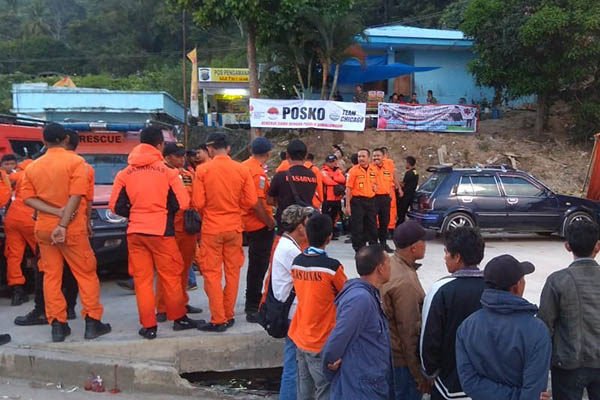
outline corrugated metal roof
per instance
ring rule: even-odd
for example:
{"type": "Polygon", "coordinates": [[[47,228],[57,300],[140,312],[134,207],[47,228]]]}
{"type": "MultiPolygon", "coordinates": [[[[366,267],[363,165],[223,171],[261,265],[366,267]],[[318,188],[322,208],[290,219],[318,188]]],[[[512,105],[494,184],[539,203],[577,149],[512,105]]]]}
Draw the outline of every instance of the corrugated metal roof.
{"type": "Polygon", "coordinates": [[[369,28],[364,31],[367,36],[379,36],[399,38],[413,38],[436,39],[459,40],[469,40],[465,36],[463,32],[455,30],[451,30],[429,29],[398,25],[393,25],[387,26],[369,28]]]}

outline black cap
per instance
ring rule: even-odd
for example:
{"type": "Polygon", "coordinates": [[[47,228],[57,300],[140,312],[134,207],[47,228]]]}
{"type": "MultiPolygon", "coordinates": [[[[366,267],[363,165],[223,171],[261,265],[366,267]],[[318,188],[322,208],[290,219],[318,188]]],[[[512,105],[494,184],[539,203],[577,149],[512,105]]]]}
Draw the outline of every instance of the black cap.
{"type": "Polygon", "coordinates": [[[517,283],[522,277],[535,271],[535,268],[533,264],[529,262],[520,262],[511,255],[505,254],[494,258],[487,263],[484,272],[484,280],[492,288],[500,290],[507,290],[517,283]]]}
{"type": "Polygon", "coordinates": [[[326,162],[333,162],[337,160],[337,159],[336,155],[332,154],[331,154],[326,157],[326,162]]]}
{"type": "Polygon", "coordinates": [[[226,145],[228,144],[227,137],[224,133],[218,132],[212,132],[208,137],[205,144],[207,146],[216,145],[214,144],[226,145]]]}
{"type": "Polygon", "coordinates": [[[307,152],[307,148],[306,144],[302,141],[298,139],[295,139],[290,141],[287,147],[287,153],[300,153],[304,152],[305,153],[307,152]]]}
{"type": "Polygon", "coordinates": [[[178,156],[184,156],[186,153],[184,146],[182,143],[170,142],[166,142],[163,151],[163,156],[175,155],[178,156]]]}
{"type": "Polygon", "coordinates": [[[436,234],[434,231],[425,229],[417,222],[413,220],[409,220],[397,226],[394,232],[393,239],[396,247],[401,249],[406,248],[422,240],[431,240],[435,238],[436,234]]]}

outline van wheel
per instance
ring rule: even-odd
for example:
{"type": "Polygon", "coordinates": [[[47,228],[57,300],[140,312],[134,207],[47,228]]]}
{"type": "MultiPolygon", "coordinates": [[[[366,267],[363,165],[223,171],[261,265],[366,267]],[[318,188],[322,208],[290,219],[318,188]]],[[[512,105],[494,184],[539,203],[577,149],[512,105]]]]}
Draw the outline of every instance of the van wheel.
{"type": "Polygon", "coordinates": [[[461,227],[475,227],[475,223],[471,216],[465,213],[460,212],[454,213],[448,216],[445,220],[442,229],[442,233],[446,233],[446,232],[454,230],[461,227]]]}
{"type": "Polygon", "coordinates": [[[566,235],[567,228],[573,223],[579,221],[583,221],[594,222],[593,218],[588,214],[585,212],[574,212],[567,217],[564,222],[561,234],[562,237],[565,237],[566,235]]]}

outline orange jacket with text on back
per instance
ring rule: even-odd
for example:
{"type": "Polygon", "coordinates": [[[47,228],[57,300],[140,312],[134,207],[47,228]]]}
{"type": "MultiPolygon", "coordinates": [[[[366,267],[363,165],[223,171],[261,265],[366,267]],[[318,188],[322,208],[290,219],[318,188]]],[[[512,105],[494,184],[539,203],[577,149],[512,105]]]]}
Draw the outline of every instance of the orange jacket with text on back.
{"type": "Polygon", "coordinates": [[[179,209],[188,209],[190,201],[190,197],[179,176],[179,171],[166,166],[161,153],[157,148],[148,144],[140,144],[133,149],[128,158],[129,166],[118,173],[115,180],[109,204],[110,209],[116,214],[129,218],[127,234],[141,234],[161,236],[174,236],[174,221],[175,215],[179,209]]]}
{"type": "Polygon", "coordinates": [[[252,177],[247,167],[233,160],[227,155],[217,155],[212,160],[197,167],[193,189],[193,200],[196,207],[200,210],[202,217],[202,234],[216,234],[233,231],[243,232],[242,213],[256,205],[258,198],[252,177]]]}
{"type": "Polygon", "coordinates": [[[24,204],[23,195],[23,189],[22,184],[26,167],[31,164],[34,160],[28,159],[18,164],[18,170],[9,176],[10,180],[15,183],[14,197],[6,213],[5,220],[12,220],[17,221],[24,226],[34,227],[34,222],[33,218],[34,210],[24,204]]]}
{"type": "MultiPolygon", "coordinates": [[[[60,147],[54,147],[48,149],[45,155],[37,159],[26,168],[22,184],[22,196],[24,201],[30,198],[37,198],[54,207],[61,208],[66,206],[70,196],[81,196],[82,200],[76,214],[67,227],[67,234],[80,234],[87,233],[86,203],[84,198],[89,188],[89,182],[84,159],[79,156],[60,147]]],[[[39,232],[52,232],[61,220],[56,216],[39,212],[35,226],[35,230],[39,232]]]]}
{"type": "MultiPolygon", "coordinates": [[[[269,180],[260,162],[251,156],[250,158],[243,162],[242,165],[246,166],[249,170],[254,182],[257,195],[268,215],[273,215],[273,208],[265,202],[270,187],[269,180]]],[[[259,230],[267,226],[258,217],[255,210],[251,209],[247,210],[244,210],[242,216],[244,228],[244,231],[251,232],[259,230]]]]}

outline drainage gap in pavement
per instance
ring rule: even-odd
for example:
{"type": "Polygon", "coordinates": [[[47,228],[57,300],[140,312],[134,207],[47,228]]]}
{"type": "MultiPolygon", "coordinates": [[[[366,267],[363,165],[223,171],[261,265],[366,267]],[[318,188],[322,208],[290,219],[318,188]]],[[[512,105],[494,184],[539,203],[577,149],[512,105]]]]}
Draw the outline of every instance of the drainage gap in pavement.
{"type": "Polygon", "coordinates": [[[278,393],[281,379],[282,368],[268,368],[266,369],[254,369],[219,372],[210,371],[208,372],[197,372],[181,374],[181,377],[187,380],[194,385],[201,387],[209,387],[222,393],[229,394],[243,393],[266,397],[278,393]]]}

